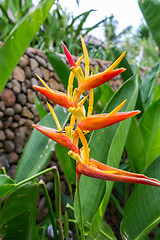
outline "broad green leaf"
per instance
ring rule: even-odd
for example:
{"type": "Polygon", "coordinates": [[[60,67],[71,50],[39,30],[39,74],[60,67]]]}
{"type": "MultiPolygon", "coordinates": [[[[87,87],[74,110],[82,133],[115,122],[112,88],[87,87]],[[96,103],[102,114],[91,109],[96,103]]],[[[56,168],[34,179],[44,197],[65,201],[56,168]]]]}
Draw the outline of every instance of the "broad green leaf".
{"type": "Polygon", "coordinates": [[[7,194],[15,188],[15,184],[14,180],[12,180],[9,176],[2,174],[0,174],[0,198],[1,198],[7,194]]]}
{"type": "Polygon", "coordinates": [[[17,64],[20,58],[23,54],[34,36],[47,16],[50,9],[54,2],[54,0],[44,0],[31,12],[27,13],[19,22],[14,28],[0,49],[0,77],[1,75],[0,84],[0,93],[2,91],[10,76],[17,64]]]}
{"type": "MultiPolygon", "coordinates": [[[[19,162],[18,167],[16,172],[15,181],[18,182],[28,177],[30,177],[42,170],[47,164],[50,158],[55,147],[56,142],[53,141],[35,129],[34,129],[26,145],[25,146],[24,150],[19,162]]],[[[60,106],[56,106],[56,108],[54,109],[57,116],[62,127],[64,126],[68,118],[68,113],[63,111],[65,110],[60,106]]],[[[38,124],[45,126],[46,126],[57,129],[56,125],[50,113],[42,119],[38,124]]]]}
{"type": "MultiPolygon", "coordinates": [[[[156,187],[149,186],[143,185],[136,185],[133,190],[127,203],[124,210],[124,215],[122,220],[121,229],[121,234],[125,240],[126,237],[129,240],[135,239],[136,240],[141,239],[155,227],[160,221],[160,188],[156,187]]],[[[160,170],[159,166],[160,158],[159,156],[146,170],[144,173],[147,176],[159,179],[160,181],[160,170]]]]}
{"type": "Polygon", "coordinates": [[[46,53],[45,53],[47,57],[51,64],[58,76],[65,88],[66,89],[67,89],[69,74],[70,74],[70,70],[69,69],[62,59],[57,55],[54,52],[46,51],[46,53]]]}
{"type": "MultiPolygon", "coordinates": [[[[116,167],[118,167],[124,147],[130,124],[131,118],[120,123],[114,125],[107,128],[101,129],[93,132],[89,143],[90,151],[90,157],[95,159],[106,164],[116,167]]],[[[86,225],[87,222],[92,223],[92,231],[93,237],[96,237],[98,228],[101,221],[107,205],[110,195],[113,184],[112,182],[105,182],[107,181],[82,176],[80,180],[80,193],[82,206],[82,210],[83,220],[86,225]]],[[[126,81],[122,87],[114,94],[104,111],[105,112],[110,112],[125,99],[128,99],[125,105],[123,106],[122,111],[126,111],[133,110],[136,102],[138,89],[137,77],[133,77],[128,81],[126,81]]],[[[75,205],[75,214],[77,219],[79,219],[78,212],[77,213],[78,205],[76,198],[75,205]]]]}
{"type": "Polygon", "coordinates": [[[76,170],[76,165],[75,161],[71,158],[70,157],[67,153],[68,153],[69,149],[66,148],[61,145],[57,144],[55,150],[56,154],[61,165],[66,178],[69,185],[70,185],[76,182],[76,174],[75,176],[76,170]]]}
{"type": "Polygon", "coordinates": [[[109,101],[112,96],[113,96],[114,92],[114,91],[110,86],[110,85],[106,83],[107,84],[104,84],[100,86],[101,88],[102,93],[101,96],[100,100],[101,98],[101,102],[103,106],[103,109],[109,101]]]}
{"type": "Polygon", "coordinates": [[[160,153],[160,100],[158,100],[148,107],[143,116],[140,123],[140,129],[143,137],[146,150],[146,158],[147,156],[146,168],[160,153]]]}
{"type": "Polygon", "coordinates": [[[156,85],[157,84],[157,80],[160,70],[160,63],[157,63],[149,73],[147,74],[142,82],[141,89],[140,89],[143,105],[144,103],[145,108],[147,108],[152,102],[154,97],[156,85]]]}
{"type": "Polygon", "coordinates": [[[34,100],[36,107],[36,108],[41,119],[45,116],[46,116],[48,112],[46,111],[39,100],[35,94],[34,96],[34,100]]]}
{"type": "Polygon", "coordinates": [[[149,29],[159,49],[160,49],[160,33],[159,29],[160,17],[160,1],[158,0],[138,0],[139,6],[146,21],[149,29]]]}
{"type": "Polygon", "coordinates": [[[142,134],[139,128],[138,122],[137,122],[136,118],[132,118],[130,127],[127,138],[126,144],[126,148],[129,159],[130,159],[133,172],[139,172],[139,173],[143,172],[144,169],[146,164],[146,155],[144,141],[142,134]]]}
{"type": "Polygon", "coordinates": [[[38,195],[40,189],[40,185],[38,184],[28,183],[30,184],[26,184],[19,187],[8,197],[3,206],[0,217],[0,236],[3,236],[3,240],[22,239],[26,240],[31,239],[35,239],[32,237],[36,234],[34,234],[36,221],[36,203],[38,195]]]}

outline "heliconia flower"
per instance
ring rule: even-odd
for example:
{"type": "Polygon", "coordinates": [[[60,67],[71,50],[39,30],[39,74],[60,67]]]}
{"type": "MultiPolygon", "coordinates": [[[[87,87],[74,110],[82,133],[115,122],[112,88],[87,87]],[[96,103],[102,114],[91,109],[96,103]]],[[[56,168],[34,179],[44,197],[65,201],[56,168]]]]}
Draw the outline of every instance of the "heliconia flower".
{"type": "Polygon", "coordinates": [[[75,153],[78,153],[79,151],[79,150],[71,141],[66,134],[62,132],[55,129],[54,129],[47,127],[39,125],[33,125],[34,129],[35,128],[42,133],[48,137],[55,141],[61,145],[66,147],[70,149],[75,153]]]}
{"type": "Polygon", "coordinates": [[[71,67],[75,66],[73,67],[77,68],[77,66],[71,54],[63,42],[61,42],[66,56],[71,67]]]}
{"type": "Polygon", "coordinates": [[[84,118],[78,125],[78,127],[83,131],[87,130],[88,131],[95,130],[107,127],[114,124],[119,122],[136,115],[140,113],[140,111],[136,110],[135,111],[125,112],[120,112],[113,114],[115,115],[103,114],[94,115],[84,118]]]}
{"type": "Polygon", "coordinates": [[[109,166],[99,162],[95,160],[90,158],[88,164],[84,164],[83,162],[77,162],[76,171],[76,172],[79,177],[83,174],[90,177],[102,179],[111,181],[120,182],[135,183],[148,185],[160,187],[160,181],[156,179],[146,177],[146,176],[142,174],[138,174],[129,172],[112,167],[109,166]]]}
{"type": "Polygon", "coordinates": [[[55,103],[63,107],[67,108],[74,107],[74,103],[70,100],[67,94],[65,93],[50,89],[39,86],[34,86],[34,88],[40,92],[42,94],[55,103]]]}

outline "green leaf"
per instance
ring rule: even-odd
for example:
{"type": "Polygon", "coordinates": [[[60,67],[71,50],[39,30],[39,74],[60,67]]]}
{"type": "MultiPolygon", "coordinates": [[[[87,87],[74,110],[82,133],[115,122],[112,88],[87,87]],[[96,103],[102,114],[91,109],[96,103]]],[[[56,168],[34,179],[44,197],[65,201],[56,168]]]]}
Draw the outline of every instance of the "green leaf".
{"type": "Polygon", "coordinates": [[[3,240],[22,239],[34,239],[33,236],[35,235],[34,230],[35,232],[36,216],[36,203],[38,195],[40,189],[40,185],[38,184],[28,183],[30,184],[26,184],[19,187],[11,194],[10,195],[5,202],[1,212],[0,219],[0,236],[3,236],[3,240]]]}
{"type": "Polygon", "coordinates": [[[160,153],[160,100],[158,100],[148,107],[143,116],[140,123],[140,128],[144,141],[145,148],[146,152],[147,161],[146,162],[146,168],[160,153]]]}
{"type": "Polygon", "coordinates": [[[30,12],[26,14],[14,28],[0,49],[0,77],[1,75],[0,84],[0,94],[17,64],[20,58],[23,54],[34,36],[47,16],[50,9],[54,2],[54,0],[44,0],[37,6],[33,12],[30,12]]]}
{"type": "Polygon", "coordinates": [[[160,16],[160,1],[158,0],[138,0],[139,6],[146,21],[149,29],[159,49],[160,49],[160,32],[159,28],[160,16]]]}
{"type": "Polygon", "coordinates": [[[39,100],[36,95],[34,95],[34,99],[37,110],[39,115],[41,119],[46,116],[48,112],[46,111],[39,100]]]}
{"type": "Polygon", "coordinates": [[[70,72],[70,70],[61,58],[53,52],[47,51],[45,53],[47,57],[51,64],[58,76],[65,88],[66,90],[68,85],[68,80],[70,72]]]}
{"type": "MultiPolygon", "coordinates": [[[[150,232],[153,227],[157,225],[160,221],[160,188],[156,187],[149,186],[143,185],[139,185],[137,184],[134,188],[126,205],[124,210],[124,214],[121,225],[121,233],[124,239],[127,238],[128,240],[136,239],[134,240],[142,239],[146,234],[150,232]]],[[[156,178],[160,180],[160,170],[159,165],[160,157],[158,157],[146,170],[144,173],[147,176],[156,178]]]]}
{"type": "Polygon", "coordinates": [[[137,172],[142,173],[145,167],[146,163],[146,154],[145,149],[144,140],[137,121],[136,118],[132,118],[130,127],[127,138],[126,145],[127,154],[128,154],[130,161],[131,159],[131,164],[133,172],[137,172]]]}
{"type": "Polygon", "coordinates": [[[101,100],[101,104],[102,102],[103,107],[105,107],[107,103],[108,103],[110,99],[113,95],[114,94],[114,90],[110,87],[110,85],[106,83],[107,84],[104,84],[100,86],[101,88],[102,93],[100,98],[101,100]]]}
{"type": "MultiPolygon", "coordinates": [[[[89,143],[90,151],[90,157],[95,159],[103,163],[107,164],[111,166],[118,167],[121,158],[129,128],[131,119],[129,119],[114,125],[107,128],[101,129],[93,132],[89,143]]],[[[82,208],[83,221],[86,225],[87,222],[92,223],[91,229],[93,237],[96,237],[99,225],[101,221],[107,205],[110,195],[113,184],[113,182],[105,182],[107,181],[82,176],[80,182],[80,192],[82,208]]],[[[110,112],[125,99],[128,99],[126,103],[123,107],[122,111],[128,111],[134,109],[137,97],[138,91],[137,77],[135,76],[130,79],[130,80],[125,82],[123,86],[114,94],[104,111],[105,112],[110,112]]],[[[75,205],[75,214],[77,219],[79,219],[78,212],[76,209],[78,209],[78,203],[76,198],[75,205]]]]}
{"type": "Polygon", "coordinates": [[[69,150],[69,149],[64,147],[61,145],[57,144],[55,150],[56,154],[61,165],[66,178],[69,185],[73,184],[74,183],[75,185],[76,179],[76,174],[75,176],[76,170],[76,162],[67,154],[69,150]]]}
{"type": "Polygon", "coordinates": [[[141,93],[142,101],[146,109],[152,102],[154,97],[156,85],[157,84],[157,80],[160,70],[160,63],[157,63],[149,73],[147,74],[142,82],[140,91],[141,93]]]}
{"type": "MultiPolygon", "coordinates": [[[[16,172],[15,181],[18,182],[28,177],[30,177],[42,170],[47,164],[50,158],[55,147],[56,142],[53,141],[35,129],[34,129],[26,145],[25,146],[24,150],[19,162],[18,167],[16,172]]],[[[57,116],[62,127],[64,126],[68,118],[68,112],[66,113],[62,107],[58,106],[54,109],[57,116]]],[[[56,125],[50,113],[39,122],[40,125],[51,127],[56,129],[56,125]]]]}
{"type": "Polygon", "coordinates": [[[1,198],[7,194],[15,188],[15,184],[14,180],[12,180],[9,176],[2,174],[0,174],[0,198],[1,198]]]}

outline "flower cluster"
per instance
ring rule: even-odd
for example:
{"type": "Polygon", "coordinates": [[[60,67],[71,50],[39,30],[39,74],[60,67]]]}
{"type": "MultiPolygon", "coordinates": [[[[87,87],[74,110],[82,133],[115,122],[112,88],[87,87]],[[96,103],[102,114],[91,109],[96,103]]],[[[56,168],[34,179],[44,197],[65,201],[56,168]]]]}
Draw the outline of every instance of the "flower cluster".
{"type": "Polygon", "coordinates": [[[60,144],[70,149],[68,153],[72,158],[76,160],[76,175],[79,180],[81,174],[83,174],[91,177],[114,181],[136,183],[151,185],[156,186],[160,186],[160,182],[158,180],[149,178],[141,174],[136,174],[117,169],[101,163],[89,157],[89,149],[86,137],[85,136],[88,131],[104,128],[119,122],[136,115],[141,111],[136,110],[128,112],[119,112],[127,100],[125,100],[109,113],[92,115],[93,107],[93,89],[105,83],[111,79],[122,73],[126,69],[122,68],[115,69],[125,55],[125,51],[107,70],[101,73],[90,75],[89,58],[85,43],[82,37],[81,38],[82,47],[84,55],[79,58],[77,62],[75,62],[64,43],[62,43],[63,48],[71,68],[70,76],[69,76],[67,93],[58,92],[49,88],[41,78],[37,76],[44,86],[45,87],[34,86],[35,89],[52,101],[57,104],[68,109],[71,114],[70,122],[69,126],[65,126],[63,131],[53,109],[48,102],[48,106],[57,126],[58,130],[38,125],[34,125],[35,128],[48,137],[60,144]],[[85,73],[80,66],[83,56],[85,61],[85,73]],[[78,83],[78,87],[73,90],[73,82],[76,76],[78,83]],[[86,112],[84,104],[88,97],[89,101],[87,112],[86,112]],[[79,139],[80,139],[83,147],[79,149],[79,139]],[[89,96],[84,94],[85,90],[89,90],[89,96]]]}

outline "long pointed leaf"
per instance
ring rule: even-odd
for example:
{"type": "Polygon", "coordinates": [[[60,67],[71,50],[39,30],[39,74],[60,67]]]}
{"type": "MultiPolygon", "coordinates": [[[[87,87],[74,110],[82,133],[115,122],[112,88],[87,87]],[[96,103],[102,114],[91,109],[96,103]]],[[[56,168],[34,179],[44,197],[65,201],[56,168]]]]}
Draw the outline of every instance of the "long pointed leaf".
{"type": "Polygon", "coordinates": [[[1,75],[0,82],[0,94],[7,82],[11,74],[18,62],[20,58],[23,54],[34,36],[47,16],[50,9],[54,2],[54,0],[44,0],[37,6],[33,12],[29,13],[23,18],[21,20],[14,28],[0,49],[0,77],[1,75]]]}

